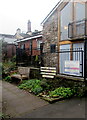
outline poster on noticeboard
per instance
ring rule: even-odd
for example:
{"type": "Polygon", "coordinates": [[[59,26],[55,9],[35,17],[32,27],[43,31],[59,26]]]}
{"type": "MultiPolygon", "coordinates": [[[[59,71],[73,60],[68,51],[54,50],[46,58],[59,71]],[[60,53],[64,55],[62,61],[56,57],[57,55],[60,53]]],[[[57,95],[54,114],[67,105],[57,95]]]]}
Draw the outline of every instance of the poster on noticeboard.
{"type": "Polygon", "coordinates": [[[78,76],[80,75],[80,61],[65,61],[64,73],[69,75],[73,75],[78,76]]]}

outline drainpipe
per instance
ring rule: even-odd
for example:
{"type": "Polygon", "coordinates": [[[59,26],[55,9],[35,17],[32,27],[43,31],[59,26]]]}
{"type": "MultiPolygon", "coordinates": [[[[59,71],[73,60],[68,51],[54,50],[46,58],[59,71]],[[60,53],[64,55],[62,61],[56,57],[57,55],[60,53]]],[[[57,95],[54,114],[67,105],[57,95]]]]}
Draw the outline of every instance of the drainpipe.
{"type": "Polygon", "coordinates": [[[30,41],[31,47],[31,66],[32,64],[32,40],[30,41]]]}

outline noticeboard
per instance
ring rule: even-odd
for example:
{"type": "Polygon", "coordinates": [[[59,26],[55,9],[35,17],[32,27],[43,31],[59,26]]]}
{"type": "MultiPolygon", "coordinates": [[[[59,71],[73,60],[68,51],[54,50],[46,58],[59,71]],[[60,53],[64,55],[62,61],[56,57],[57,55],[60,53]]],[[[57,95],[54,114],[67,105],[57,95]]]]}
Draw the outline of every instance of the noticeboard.
{"type": "Polygon", "coordinates": [[[69,75],[73,75],[78,76],[80,75],[80,61],[65,61],[64,73],[69,75]]]}

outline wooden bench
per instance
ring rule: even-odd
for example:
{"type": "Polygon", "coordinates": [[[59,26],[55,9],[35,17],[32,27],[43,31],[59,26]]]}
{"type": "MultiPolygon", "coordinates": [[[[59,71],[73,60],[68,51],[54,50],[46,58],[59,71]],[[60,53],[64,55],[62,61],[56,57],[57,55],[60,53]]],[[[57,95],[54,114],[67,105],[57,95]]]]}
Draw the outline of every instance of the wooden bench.
{"type": "Polygon", "coordinates": [[[56,74],[56,67],[41,67],[40,69],[42,77],[45,78],[54,78],[56,74]]]}
{"type": "Polygon", "coordinates": [[[30,67],[18,67],[18,74],[15,74],[11,75],[11,78],[16,78],[21,80],[21,81],[25,79],[29,79],[30,69],[30,67]]]}

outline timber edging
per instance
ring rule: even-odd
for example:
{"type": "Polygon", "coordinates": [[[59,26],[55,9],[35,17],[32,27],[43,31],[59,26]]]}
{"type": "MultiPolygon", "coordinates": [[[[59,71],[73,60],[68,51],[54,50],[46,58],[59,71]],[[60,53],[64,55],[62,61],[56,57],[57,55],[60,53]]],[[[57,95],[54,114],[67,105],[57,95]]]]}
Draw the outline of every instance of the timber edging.
{"type": "Polygon", "coordinates": [[[79,83],[79,81],[84,82],[84,78],[80,77],[77,77],[65,75],[57,74],[56,77],[60,78],[64,78],[68,80],[78,81],[79,83]]]}

